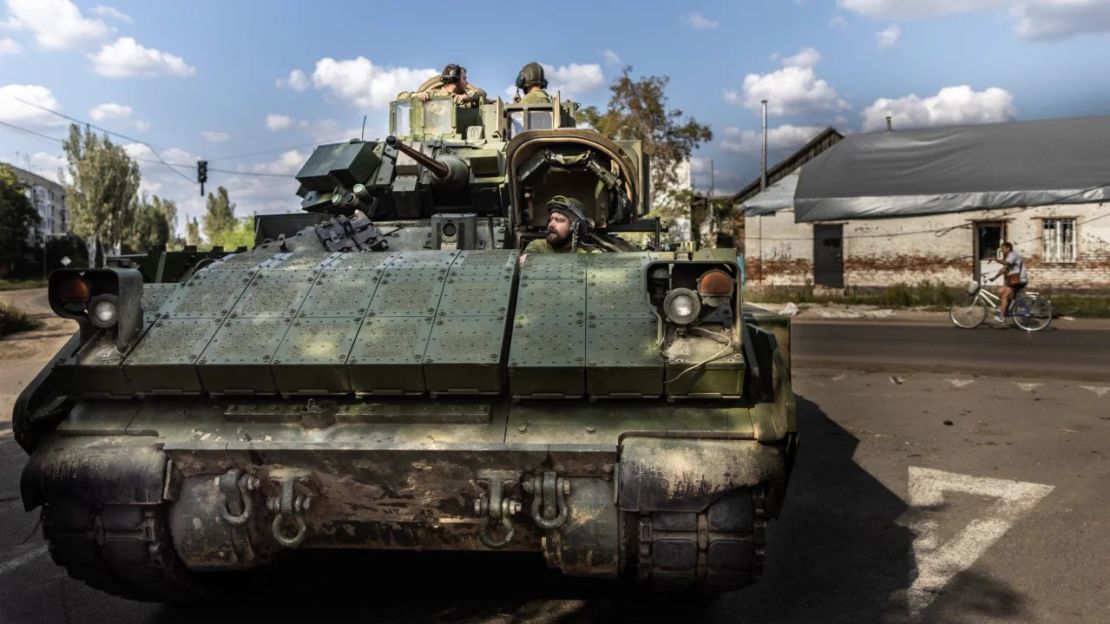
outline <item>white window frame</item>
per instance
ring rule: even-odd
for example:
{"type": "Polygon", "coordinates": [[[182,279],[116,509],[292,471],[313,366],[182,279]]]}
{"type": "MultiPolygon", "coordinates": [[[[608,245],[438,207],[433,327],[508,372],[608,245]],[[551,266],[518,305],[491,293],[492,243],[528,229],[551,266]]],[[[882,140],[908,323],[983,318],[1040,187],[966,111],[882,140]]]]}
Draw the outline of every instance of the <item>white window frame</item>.
{"type": "Polygon", "coordinates": [[[1042,218],[1041,239],[1041,260],[1046,263],[1063,264],[1073,264],[1077,262],[1078,254],[1078,239],[1076,227],[1076,220],[1073,216],[1063,218],[1042,218]]]}

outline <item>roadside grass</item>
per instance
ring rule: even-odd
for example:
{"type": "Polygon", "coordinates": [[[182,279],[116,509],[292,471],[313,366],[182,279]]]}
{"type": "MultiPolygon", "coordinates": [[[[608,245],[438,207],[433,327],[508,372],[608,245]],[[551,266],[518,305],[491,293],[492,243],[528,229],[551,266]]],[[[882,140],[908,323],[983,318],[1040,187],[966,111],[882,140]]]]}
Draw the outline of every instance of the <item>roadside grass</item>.
{"type": "MultiPolygon", "coordinates": [[[[770,303],[865,305],[894,309],[916,308],[931,311],[947,311],[953,303],[966,296],[964,288],[948,287],[936,282],[923,281],[915,285],[899,283],[884,289],[876,288],[863,289],[849,288],[843,291],[839,290],[816,289],[810,285],[799,287],[779,287],[745,288],[743,295],[746,301],[770,303]]],[[[1050,301],[1057,316],[1068,316],[1080,318],[1110,318],[1110,294],[1077,294],[1040,291],[1041,296],[1050,301]]]]}
{"type": "Polygon", "coordinates": [[[0,302],[0,336],[5,336],[14,333],[33,330],[41,327],[43,321],[31,317],[22,311],[12,306],[0,302]]]}
{"type": "Polygon", "coordinates": [[[46,287],[46,281],[41,279],[20,279],[14,280],[4,279],[0,279],[0,291],[18,290],[40,288],[46,287]]]}
{"type": "Polygon", "coordinates": [[[963,290],[928,281],[923,281],[915,285],[899,283],[884,289],[867,289],[849,288],[844,291],[836,290],[818,290],[810,285],[799,287],[778,287],[746,288],[743,294],[746,300],[770,303],[785,303],[792,302],[796,304],[811,303],[820,304],[871,305],[888,308],[929,307],[948,309],[960,296],[963,290]]]}

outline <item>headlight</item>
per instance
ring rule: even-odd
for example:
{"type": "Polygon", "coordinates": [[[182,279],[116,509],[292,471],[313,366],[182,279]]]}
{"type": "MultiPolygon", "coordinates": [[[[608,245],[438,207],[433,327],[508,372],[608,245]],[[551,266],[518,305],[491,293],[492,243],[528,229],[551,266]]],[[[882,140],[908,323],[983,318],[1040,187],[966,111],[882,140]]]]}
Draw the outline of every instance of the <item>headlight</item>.
{"type": "Polygon", "coordinates": [[[93,325],[103,328],[108,328],[114,326],[118,321],[119,316],[118,312],[117,297],[109,295],[104,295],[98,297],[93,300],[89,307],[89,317],[93,325]]]}
{"type": "Polygon", "coordinates": [[[668,320],[679,325],[689,325],[698,319],[701,308],[699,297],[694,291],[684,288],[678,288],[671,291],[665,296],[663,308],[668,320]]]}

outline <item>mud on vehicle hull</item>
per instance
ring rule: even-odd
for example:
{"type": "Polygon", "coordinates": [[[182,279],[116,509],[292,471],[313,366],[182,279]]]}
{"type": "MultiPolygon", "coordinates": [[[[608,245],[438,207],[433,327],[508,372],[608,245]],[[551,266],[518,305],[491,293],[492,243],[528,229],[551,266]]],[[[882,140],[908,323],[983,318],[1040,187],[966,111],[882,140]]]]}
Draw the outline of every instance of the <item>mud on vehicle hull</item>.
{"type": "Polygon", "coordinates": [[[791,450],[775,430],[776,410],[792,407],[787,385],[778,402],[750,407],[690,404],[642,405],[634,421],[601,415],[627,413],[629,406],[614,402],[577,406],[575,418],[559,418],[526,402],[453,401],[413,412],[403,401],[299,403],[252,401],[202,405],[177,399],[80,401],[36,448],[23,475],[23,496],[28,508],[43,504],[44,530],[56,561],[96,588],[134,598],[183,601],[204,594],[206,572],[255,568],[293,549],[504,550],[537,552],[567,576],[624,579],[656,587],[728,590],[749,584],[760,575],[764,521],[777,515],[791,450]]]}

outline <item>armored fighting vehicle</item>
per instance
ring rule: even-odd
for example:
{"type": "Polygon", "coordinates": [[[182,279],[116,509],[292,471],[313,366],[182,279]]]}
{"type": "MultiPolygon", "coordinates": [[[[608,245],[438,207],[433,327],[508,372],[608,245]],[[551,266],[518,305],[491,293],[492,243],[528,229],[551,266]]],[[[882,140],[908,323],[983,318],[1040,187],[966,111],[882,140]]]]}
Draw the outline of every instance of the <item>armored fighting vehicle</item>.
{"type": "Polygon", "coordinates": [[[41,508],[43,533],[55,563],[95,588],[136,599],[179,601],[219,592],[225,572],[255,569],[299,549],[531,551],[568,576],[610,579],[657,588],[732,590],[758,579],[763,564],[765,523],[779,515],[797,442],[786,318],[743,309],[734,250],[664,251],[631,245],[626,232],[657,242],[658,222],[648,219],[650,158],[636,141],[616,141],[574,125],[575,105],[555,98],[550,104],[457,106],[449,99],[395,101],[390,108],[390,138],[318,146],[297,176],[302,213],[260,219],[258,245],[238,253],[168,252],[143,263],[122,258],[108,268],[58,270],[49,279],[49,301],[56,314],[76,321],[80,329],[20,396],[14,411],[14,435],[30,456],[20,481],[26,510],[41,508]],[[521,263],[521,248],[544,233],[547,200],[558,194],[579,199],[591,223],[579,240],[585,253],[531,254],[521,263]]]}

